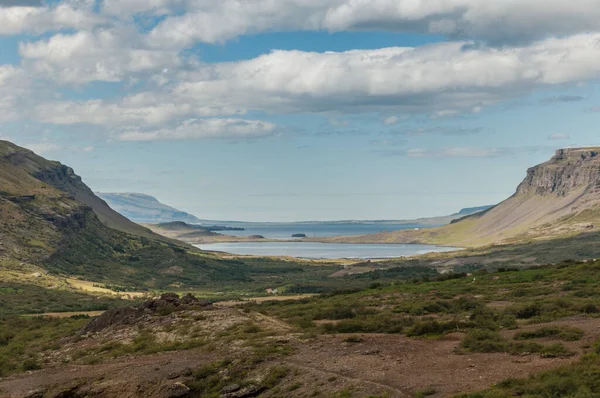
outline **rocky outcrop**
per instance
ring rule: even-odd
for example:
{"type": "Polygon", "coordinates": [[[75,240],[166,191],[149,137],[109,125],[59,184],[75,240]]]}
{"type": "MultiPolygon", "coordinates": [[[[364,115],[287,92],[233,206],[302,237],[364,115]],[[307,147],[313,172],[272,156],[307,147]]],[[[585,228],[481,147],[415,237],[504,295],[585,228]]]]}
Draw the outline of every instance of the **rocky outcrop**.
{"type": "Polygon", "coordinates": [[[155,314],[164,315],[174,311],[179,311],[191,309],[204,309],[212,307],[211,303],[201,300],[190,294],[188,294],[180,298],[177,294],[171,293],[164,293],[160,298],[147,301],[137,307],[121,307],[108,310],[98,317],[93,319],[82,331],[83,334],[90,333],[96,333],[115,325],[132,325],[140,321],[146,315],[151,315],[155,314]]]}
{"type": "Polygon", "coordinates": [[[565,196],[580,188],[584,188],[590,191],[600,192],[600,148],[579,148],[577,149],[562,149],[557,151],[554,157],[549,161],[529,169],[526,178],[517,188],[517,194],[526,194],[533,193],[537,195],[550,195],[565,196]]]}

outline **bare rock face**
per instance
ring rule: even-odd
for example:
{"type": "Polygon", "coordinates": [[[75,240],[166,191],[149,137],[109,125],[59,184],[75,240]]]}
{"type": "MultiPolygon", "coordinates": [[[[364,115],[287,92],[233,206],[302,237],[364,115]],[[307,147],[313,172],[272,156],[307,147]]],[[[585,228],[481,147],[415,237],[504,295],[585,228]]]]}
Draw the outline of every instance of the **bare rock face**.
{"type": "Polygon", "coordinates": [[[558,150],[553,158],[549,161],[529,169],[527,173],[527,176],[517,189],[517,194],[528,194],[566,196],[578,189],[585,189],[590,193],[595,193],[600,192],[600,148],[579,148],[575,149],[564,149],[558,150]]]}

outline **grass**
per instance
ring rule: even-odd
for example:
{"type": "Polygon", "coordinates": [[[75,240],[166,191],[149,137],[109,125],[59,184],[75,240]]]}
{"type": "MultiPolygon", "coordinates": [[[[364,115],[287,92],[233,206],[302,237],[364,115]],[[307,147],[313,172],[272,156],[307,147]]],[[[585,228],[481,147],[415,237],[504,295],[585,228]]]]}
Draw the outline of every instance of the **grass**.
{"type": "Polygon", "coordinates": [[[12,318],[0,322],[0,378],[10,374],[30,370],[40,369],[46,364],[42,354],[61,348],[60,339],[66,336],[72,335],[83,327],[90,320],[69,318],[63,319],[39,318],[12,318]]]}
{"type": "Polygon", "coordinates": [[[514,337],[515,340],[525,340],[548,337],[553,337],[560,340],[567,341],[576,341],[581,339],[584,335],[583,330],[577,328],[562,326],[548,326],[529,331],[525,331],[517,333],[514,337]]]}
{"type": "Polygon", "coordinates": [[[436,389],[432,387],[428,387],[428,388],[421,390],[417,391],[415,394],[415,398],[422,398],[435,395],[436,393],[437,395],[437,391],[436,389]]]}
{"type": "Polygon", "coordinates": [[[461,342],[461,348],[467,352],[490,353],[502,352],[514,355],[533,354],[535,353],[547,358],[554,357],[565,357],[575,355],[570,352],[561,344],[542,345],[534,342],[515,342],[509,341],[501,336],[499,332],[481,329],[473,329],[468,332],[461,342]]]}
{"type": "Polygon", "coordinates": [[[257,393],[248,395],[255,395],[259,392],[272,389],[279,385],[290,373],[290,368],[283,366],[274,366],[269,368],[267,373],[263,378],[258,380],[251,376],[253,365],[243,360],[224,360],[209,364],[192,372],[192,381],[186,383],[194,396],[199,396],[209,398],[217,398],[221,396],[221,391],[227,386],[235,384],[239,386],[240,390],[244,388],[253,388],[257,393]]]}
{"type": "Polygon", "coordinates": [[[50,312],[69,312],[98,311],[130,304],[132,302],[113,297],[100,297],[72,291],[44,288],[39,286],[16,283],[0,283],[0,320],[8,318],[13,316],[25,314],[38,314],[50,312]]]}
{"type": "MultiPolygon", "coordinates": [[[[320,333],[400,333],[412,336],[438,335],[454,331],[466,331],[470,329],[483,329],[496,330],[516,327],[521,324],[543,323],[574,315],[596,316],[600,302],[600,261],[584,263],[569,262],[526,270],[514,270],[497,273],[478,271],[468,277],[464,274],[431,277],[383,283],[372,289],[324,294],[317,297],[290,302],[271,302],[246,304],[244,308],[248,311],[254,310],[283,319],[305,332],[320,333]],[[490,305],[497,301],[506,302],[506,306],[496,307],[490,305]],[[563,289],[570,283],[567,294],[563,289]]],[[[565,340],[575,339],[580,332],[562,328],[557,338],[565,340]]]]}

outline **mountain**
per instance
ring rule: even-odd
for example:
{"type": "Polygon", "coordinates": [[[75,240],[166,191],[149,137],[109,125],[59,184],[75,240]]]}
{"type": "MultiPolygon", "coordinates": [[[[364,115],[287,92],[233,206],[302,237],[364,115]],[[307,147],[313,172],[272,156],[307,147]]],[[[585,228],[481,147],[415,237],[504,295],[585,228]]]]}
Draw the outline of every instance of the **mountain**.
{"type": "Polygon", "coordinates": [[[165,223],[179,221],[191,224],[202,224],[201,220],[190,214],[176,209],[160,202],[154,197],[145,194],[137,193],[95,193],[101,198],[105,200],[111,207],[124,216],[137,223],[165,223]]]}
{"type": "Polygon", "coordinates": [[[459,212],[454,214],[454,215],[458,215],[462,216],[469,215],[487,210],[495,206],[491,205],[485,205],[487,206],[482,206],[466,208],[461,209],[459,212]]]}
{"type": "Polygon", "coordinates": [[[174,284],[178,286],[200,285],[215,280],[247,280],[243,262],[223,260],[206,255],[183,243],[166,238],[130,221],[110,208],[104,201],[96,196],[70,168],[57,162],[47,160],[25,149],[6,141],[0,141],[0,271],[3,277],[17,278],[27,266],[38,267],[51,274],[78,277],[99,282],[158,288],[164,288],[174,284]]]}
{"type": "Polygon", "coordinates": [[[436,226],[445,225],[464,217],[470,215],[485,211],[495,206],[492,205],[485,205],[487,206],[482,206],[466,208],[461,209],[459,212],[451,214],[446,216],[430,217],[421,218],[409,220],[404,220],[394,221],[394,223],[403,224],[401,223],[410,224],[418,224],[424,226],[436,226]]]}
{"type": "Polygon", "coordinates": [[[579,233],[595,231],[600,220],[600,148],[586,148],[560,149],[549,161],[528,169],[526,177],[518,187],[514,195],[492,208],[454,221],[448,226],[418,231],[399,231],[349,239],[343,238],[333,240],[349,242],[415,242],[473,247],[501,243],[519,243],[531,240],[575,235],[579,233]]]}

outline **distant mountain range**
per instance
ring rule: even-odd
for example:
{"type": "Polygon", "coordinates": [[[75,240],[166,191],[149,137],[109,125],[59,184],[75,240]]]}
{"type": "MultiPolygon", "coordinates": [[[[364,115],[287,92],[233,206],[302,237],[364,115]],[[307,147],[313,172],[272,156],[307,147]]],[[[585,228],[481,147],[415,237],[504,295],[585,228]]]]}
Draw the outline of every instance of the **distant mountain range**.
{"type": "MultiPolygon", "coordinates": [[[[189,224],[218,225],[223,225],[228,223],[243,224],[245,223],[237,221],[209,220],[200,219],[193,215],[160,202],[154,197],[140,193],[104,193],[98,192],[97,195],[103,199],[115,210],[129,219],[137,223],[154,224],[158,224],[176,222],[180,221],[189,224]]],[[[292,224],[345,224],[352,223],[375,224],[417,224],[425,226],[444,225],[462,217],[486,210],[492,207],[491,205],[463,209],[456,213],[446,216],[422,218],[409,220],[351,220],[329,221],[316,221],[296,222],[292,224]]]]}
{"type": "Polygon", "coordinates": [[[95,193],[107,202],[116,211],[133,221],[139,223],[165,223],[179,221],[191,224],[202,224],[203,221],[188,213],[159,202],[156,198],[149,195],[138,193],[99,193],[95,193]]]}

